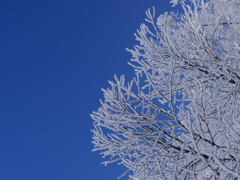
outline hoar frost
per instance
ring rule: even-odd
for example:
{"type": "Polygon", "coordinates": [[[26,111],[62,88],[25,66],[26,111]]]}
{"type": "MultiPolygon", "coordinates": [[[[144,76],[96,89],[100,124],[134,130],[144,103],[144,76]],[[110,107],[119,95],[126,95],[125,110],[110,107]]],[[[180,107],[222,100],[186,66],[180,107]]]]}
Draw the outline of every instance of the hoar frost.
{"type": "Polygon", "coordinates": [[[136,40],[140,43],[132,50],[128,50],[133,54],[130,64],[134,69],[137,75],[129,82],[125,82],[124,76],[116,77],[114,82],[110,81],[111,88],[103,89],[104,98],[99,109],[91,115],[94,121],[93,137],[94,151],[100,150],[102,155],[108,159],[104,164],[116,162],[127,167],[127,171],[123,175],[130,173],[129,180],[201,180],[205,179],[232,180],[240,179],[240,56],[240,0],[196,0],[182,1],[172,0],[173,5],[180,4],[183,9],[183,14],[166,13],[156,17],[154,9],[146,12],[148,25],[142,24],[136,35],[136,40]]]}

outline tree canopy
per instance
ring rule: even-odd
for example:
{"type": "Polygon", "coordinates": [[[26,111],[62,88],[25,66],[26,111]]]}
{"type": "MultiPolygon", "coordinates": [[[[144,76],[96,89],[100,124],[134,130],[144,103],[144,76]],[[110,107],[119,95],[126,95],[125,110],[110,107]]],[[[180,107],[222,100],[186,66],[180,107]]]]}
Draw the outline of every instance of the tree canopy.
{"type": "Polygon", "coordinates": [[[140,28],[135,36],[139,44],[131,50],[127,50],[133,54],[130,64],[134,69],[137,75],[129,82],[125,82],[124,76],[116,77],[114,82],[110,81],[111,88],[103,89],[104,98],[99,109],[91,115],[94,121],[93,138],[94,150],[100,150],[103,157],[109,156],[104,165],[115,161],[126,166],[128,170],[123,175],[132,170],[133,175],[129,179],[146,180],[194,180],[211,179],[233,180],[240,179],[240,57],[240,0],[195,0],[183,1],[172,0],[173,5],[180,4],[183,10],[182,14],[173,12],[165,13],[157,17],[154,8],[146,12],[148,24],[141,24],[140,28]]]}

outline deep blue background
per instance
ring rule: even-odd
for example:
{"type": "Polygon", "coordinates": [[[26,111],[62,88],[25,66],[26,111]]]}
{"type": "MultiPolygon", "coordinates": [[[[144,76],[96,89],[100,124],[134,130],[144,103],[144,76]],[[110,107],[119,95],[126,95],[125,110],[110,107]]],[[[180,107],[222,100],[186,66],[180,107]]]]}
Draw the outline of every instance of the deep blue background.
{"type": "MultiPolygon", "coordinates": [[[[91,152],[93,147],[91,143],[92,137],[92,120],[89,115],[93,111],[97,110],[100,104],[99,100],[102,96],[101,87],[108,88],[107,80],[112,80],[114,75],[126,74],[129,79],[134,75],[134,70],[126,63],[131,59],[131,54],[125,51],[126,47],[132,48],[137,43],[133,35],[145,18],[145,10],[155,5],[158,14],[168,11],[171,6],[167,0],[106,0],[102,1],[96,0],[1,0],[0,4],[0,87],[0,180],[111,180],[115,179],[124,172],[125,168],[116,164],[112,164],[107,167],[99,164],[103,161],[98,152],[91,152]]],[[[123,180],[128,178],[124,176],[123,180]]]]}

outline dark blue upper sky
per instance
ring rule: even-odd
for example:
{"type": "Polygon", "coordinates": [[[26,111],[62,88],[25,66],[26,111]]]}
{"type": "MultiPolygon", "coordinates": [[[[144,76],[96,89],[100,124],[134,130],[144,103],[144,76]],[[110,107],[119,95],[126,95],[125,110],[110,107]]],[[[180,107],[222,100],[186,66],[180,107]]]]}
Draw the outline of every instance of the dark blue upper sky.
{"type": "MultiPolygon", "coordinates": [[[[132,56],[126,51],[126,47],[132,48],[136,43],[134,34],[145,18],[145,10],[155,5],[158,14],[168,11],[171,6],[167,0],[106,0],[102,1],[94,0],[1,0],[0,4],[0,79],[1,87],[0,100],[0,180],[114,180],[126,169],[114,163],[106,167],[100,164],[103,160],[98,152],[91,152],[93,147],[91,143],[92,135],[90,131],[93,127],[89,114],[100,106],[99,100],[102,96],[101,87],[108,88],[107,80],[112,80],[114,75],[126,74],[129,79],[134,75],[133,68],[126,64],[132,56]]],[[[124,176],[123,180],[128,179],[124,176]]]]}

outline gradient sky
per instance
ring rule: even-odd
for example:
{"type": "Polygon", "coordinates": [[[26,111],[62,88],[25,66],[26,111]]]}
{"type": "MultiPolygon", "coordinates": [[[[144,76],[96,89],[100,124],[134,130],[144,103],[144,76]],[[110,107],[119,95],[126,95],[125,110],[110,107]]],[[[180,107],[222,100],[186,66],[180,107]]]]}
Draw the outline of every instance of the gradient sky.
{"type": "MultiPolygon", "coordinates": [[[[134,74],[133,68],[126,64],[131,58],[130,53],[126,52],[125,47],[131,48],[137,43],[133,35],[144,20],[146,10],[154,5],[158,14],[168,11],[171,6],[167,0],[106,0],[102,1],[96,0],[1,0],[0,4],[0,85],[0,180],[114,180],[126,170],[123,166],[112,164],[106,167],[100,164],[103,160],[98,152],[91,152],[94,144],[90,144],[93,136],[89,129],[93,129],[92,120],[89,115],[93,111],[97,110],[100,104],[99,100],[102,96],[101,87],[108,88],[108,80],[113,80],[113,75],[125,74],[129,80],[134,74]]],[[[122,180],[129,179],[123,176],[122,180]]]]}

